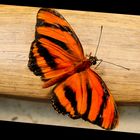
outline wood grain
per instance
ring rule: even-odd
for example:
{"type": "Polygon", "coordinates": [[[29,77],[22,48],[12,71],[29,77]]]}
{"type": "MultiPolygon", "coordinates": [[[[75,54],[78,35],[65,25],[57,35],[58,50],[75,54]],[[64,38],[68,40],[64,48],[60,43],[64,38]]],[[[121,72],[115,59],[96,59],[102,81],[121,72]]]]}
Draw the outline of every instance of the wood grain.
{"type": "MultiPolygon", "coordinates": [[[[100,30],[100,26],[103,25],[103,32],[99,49],[98,50],[97,57],[110,62],[124,66],[130,68],[129,71],[115,66],[107,63],[102,63],[95,71],[101,76],[108,86],[112,93],[116,101],[120,103],[140,103],[140,23],[140,16],[117,14],[107,13],[89,12],[81,11],[63,10],[57,9],[67,20],[72,26],[79,38],[84,48],[85,54],[89,54],[91,52],[94,54],[99,36],[100,30]]],[[[27,68],[28,56],[31,43],[34,39],[35,26],[36,20],[36,15],[39,8],[30,7],[12,6],[4,5],[0,5],[0,96],[13,97],[25,99],[46,100],[51,97],[51,90],[53,87],[46,89],[42,89],[42,83],[39,77],[36,76],[27,68]]]]}

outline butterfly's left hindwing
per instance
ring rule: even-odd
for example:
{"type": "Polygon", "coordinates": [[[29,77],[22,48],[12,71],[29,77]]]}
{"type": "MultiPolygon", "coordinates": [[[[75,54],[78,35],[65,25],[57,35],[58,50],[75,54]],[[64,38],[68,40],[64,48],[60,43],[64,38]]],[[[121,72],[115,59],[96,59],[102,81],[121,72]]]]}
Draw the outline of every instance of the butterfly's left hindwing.
{"type": "Polygon", "coordinates": [[[68,114],[73,118],[78,118],[80,117],[94,124],[96,124],[106,129],[111,129],[115,127],[117,125],[118,121],[118,114],[116,106],[114,100],[105,84],[101,78],[93,71],[90,69],[86,69],[88,70],[78,73],[76,73],[68,78],[64,81],[56,86],[53,91],[54,96],[52,100],[54,108],[59,112],[64,114],[68,114]]]}

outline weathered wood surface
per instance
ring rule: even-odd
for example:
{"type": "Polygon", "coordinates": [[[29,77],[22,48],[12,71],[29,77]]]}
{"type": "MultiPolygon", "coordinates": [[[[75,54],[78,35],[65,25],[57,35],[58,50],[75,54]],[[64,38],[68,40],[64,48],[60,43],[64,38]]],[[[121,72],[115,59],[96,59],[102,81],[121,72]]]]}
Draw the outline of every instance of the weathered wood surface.
{"type": "MultiPolygon", "coordinates": [[[[57,9],[67,20],[72,26],[79,38],[84,48],[85,54],[89,54],[91,52],[94,54],[99,36],[100,30],[100,26],[103,25],[103,32],[101,41],[100,46],[98,50],[97,57],[102,59],[108,61],[130,68],[130,71],[105,63],[101,64],[96,71],[104,80],[108,86],[112,93],[116,101],[122,103],[140,103],[140,16],[117,14],[108,13],[88,12],[81,11],[63,10],[57,9]]],[[[42,89],[42,83],[39,77],[36,76],[27,68],[28,56],[31,42],[33,41],[34,37],[36,19],[36,15],[39,8],[31,7],[12,6],[4,5],[0,5],[0,96],[14,97],[18,98],[27,99],[46,100],[50,98],[51,94],[49,94],[52,88],[42,89]]]]}

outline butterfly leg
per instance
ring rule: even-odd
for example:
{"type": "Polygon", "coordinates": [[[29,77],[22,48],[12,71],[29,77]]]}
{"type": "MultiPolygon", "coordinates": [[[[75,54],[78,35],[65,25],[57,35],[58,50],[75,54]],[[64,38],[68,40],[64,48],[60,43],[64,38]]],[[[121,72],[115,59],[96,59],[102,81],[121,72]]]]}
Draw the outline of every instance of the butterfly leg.
{"type": "Polygon", "coordinates": [[[100,62],[96,65],[95,69],[97,69],[97,67],[104,61],[101,59],[96,60],[100,62]]]}

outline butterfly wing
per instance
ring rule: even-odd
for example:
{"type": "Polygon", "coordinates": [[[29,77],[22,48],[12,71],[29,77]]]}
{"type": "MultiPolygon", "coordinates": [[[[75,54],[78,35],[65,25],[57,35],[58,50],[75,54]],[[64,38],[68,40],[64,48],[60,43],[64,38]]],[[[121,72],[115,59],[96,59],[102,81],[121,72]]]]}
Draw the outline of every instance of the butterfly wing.
{"type": "Polygon", "coordinates": [[[104,82],[95,72],[90,69],[85,70],[87,71],[83,71],[79,73],[76,73],[68,78],[64,81],[56,86],[53,91],[54,95],[52,99],[53,105],[56,110],[61,113],[65,114],[69,114],[70,117],[75,118],[82,118],[94,124],[96,124],[106,129],[112,129],[117,125],[118,121],[118,114],[116,106],[113,98],[104,82]]]}
{"type": "Polygon", "coordinates": [[[37,15],[37,21],[36,26],[35,39],[32,44],[31,47],[28,64],[29,69],[34,72],[34,74],[42,77],[42,80],[46,81],[46,87],[52,85],[61,79],[67,76],[67,73],[71,72],[69,68],[74,66],[77,62],[81,61],[84,57],[83,50],[80,42],[78,38],[69,24],[60,13],[52,9],[40,9],[37,15]]]}

